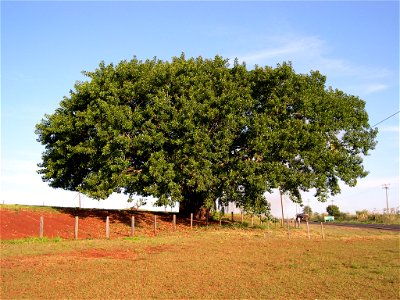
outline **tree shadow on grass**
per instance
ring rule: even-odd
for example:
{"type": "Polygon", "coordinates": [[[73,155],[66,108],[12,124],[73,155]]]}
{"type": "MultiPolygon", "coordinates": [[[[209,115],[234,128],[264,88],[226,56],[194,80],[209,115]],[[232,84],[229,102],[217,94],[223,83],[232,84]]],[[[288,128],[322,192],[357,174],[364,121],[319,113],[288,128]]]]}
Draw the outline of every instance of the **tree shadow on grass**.
{"type": "MultiPolygon", "coordinates": [[[[131,209],[116,210],[112,209],[99,209],[77,208],[53,207],[60,213],[68,214],[73,217],[78,216],[79,219],[94,218],[105,222],[108,215],[111,224],[116,223],[121,223],[131,227],[131,218],[135,217],[135,227],[153,228],[154,224],[154,216],[156,216],[157,222],[157,227],[164,228],[173,227],[173,215],[176,214],[176,223],[180,228],[181,226],[190,228],[190,218],[176,213],[164,212],[154,212],[131,209]]],[[[193,226],[206,226],[206,221],[202,220],[193,220],[193,226]]]]}

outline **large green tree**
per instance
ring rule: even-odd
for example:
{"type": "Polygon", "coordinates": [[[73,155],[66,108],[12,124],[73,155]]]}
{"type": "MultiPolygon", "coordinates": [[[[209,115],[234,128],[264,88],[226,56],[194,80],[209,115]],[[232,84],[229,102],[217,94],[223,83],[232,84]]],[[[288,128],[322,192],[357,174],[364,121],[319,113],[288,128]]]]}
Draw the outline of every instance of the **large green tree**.
{"type": "Polygon", "coordinates": [[[288,192],[294,202],[301,202],[301,191],[307,191],[315,187],[317,198],[322,201],[326,200],[329,194],[333,195],[340,192],[339,182],[341,181],[350,186],[355,186],[359,177],[365,177],[367,173],[362,166],[363,155],[367,155],[369,150],[374,148],[377,131],[370,128],[364,101],[355,96],[349,95],[339,90],[325,87],[326,77],[317,72],[312,72],[308,74],[296,74],[290,64],[283,64],[274,69],[269,67],[263,68],[256,68],[252,73],[251,81],[254,85],[252,95],[256,105],[253,111],[251,130],[248,135],[248,143],[251,155],[257,157],[257,161],[262,161],[263,172],[268,173],[268,181],[283,192],[288,192]]]}
{"type": "Polygon", "coordinates": [[[312,210],[311,207],[307,205],[308,206],[304,206],[303,209],[303,213],[306,214],[308,214],[311,218],[312,214],[312,210]]]}
{"type": "Polygon", "coordinates": [[[279,65],[275,68],[259,68],[249,71],[244,64],[235,63],[231,68],[226,60],[218,56],[213,59],[194,58],[188,59],[183,55],[168,62],[155,59],[142,62],[136,59],[108,65],[102,63],[94,72],[84,72],[89,81],[77,83],[73,91],[61,101],[60,106],[52,115],[47,115],[36,127],[38,139],[45,147],[39,172],[52,187],[81,192],[96,199],[105,199],[114,192],[157,197],[159,206],[179,202],[184,212],[196,211],[201,207],[212,207],[218,197],[220,203],[234,200],[238,206],[246,207],[258,205],[265,191],[276,188],[289,193],[294,201],[301,202],[300,192],[315,188],[319,199],[324,201],[328,195],[338,193],[340,180],[351,186],[356,184],[357,178],[366,176],[361,157],[374,147],[376,131],[370,128],[363,101],[356,97],[325,87],[325,77],[318,73],[296,74],[290,64],[279,65]]]}
{"type": "Polygon", "coordinates": [[[339,218],[341,214],[341,213],[338,206],[332,204],[332,205],[327,206],[326,210],[327,212],[330,216],[334,216],[335,218],[339,218]]]}

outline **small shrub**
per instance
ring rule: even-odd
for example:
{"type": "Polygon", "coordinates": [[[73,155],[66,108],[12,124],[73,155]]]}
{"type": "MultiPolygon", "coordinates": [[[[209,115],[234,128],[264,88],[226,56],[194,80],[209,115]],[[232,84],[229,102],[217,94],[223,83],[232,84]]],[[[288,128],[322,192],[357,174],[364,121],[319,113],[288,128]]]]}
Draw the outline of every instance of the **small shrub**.
{"type": "Polygon", "coordinates": [[[356,216],[357,220],[363,222],[368,220],[369,218],[369,214],[368,210],[362,210],[360,211],[356,211],[356,216]]]}
{"type": "Polygon", "coordinates": [[[323,222],[324,220],[324,216],[323,214],[315,213],[317,212],[313,213],[311,217],[310,218],[311,221],[319,222],[323,222]]]}
{"type": "Polygon", "coordinates": [[[219,211],[215,210],[212,210],[210,215],[212,219],[212,220],[217,221],[221,220],[224,215],[225,215],[223,210],[219,211]]]}

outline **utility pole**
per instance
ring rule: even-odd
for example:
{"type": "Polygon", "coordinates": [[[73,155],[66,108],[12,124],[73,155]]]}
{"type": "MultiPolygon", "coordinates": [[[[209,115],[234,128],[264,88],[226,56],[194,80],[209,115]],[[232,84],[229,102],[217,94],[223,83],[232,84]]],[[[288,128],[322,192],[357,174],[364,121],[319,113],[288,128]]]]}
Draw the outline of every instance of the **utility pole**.
{"type": "Polygon", "coordinates": [[[386,212],[389,213],[388,197],[388,193],[389,185],[391,184],[384,184],[383,183],[382,188],[386,190],[386,212]]]}

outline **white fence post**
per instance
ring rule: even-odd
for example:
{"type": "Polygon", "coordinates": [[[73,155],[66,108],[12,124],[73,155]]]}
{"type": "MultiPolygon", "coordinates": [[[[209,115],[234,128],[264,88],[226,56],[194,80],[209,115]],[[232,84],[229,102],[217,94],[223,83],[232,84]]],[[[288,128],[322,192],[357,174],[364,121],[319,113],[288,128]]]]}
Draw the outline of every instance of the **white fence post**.
{"type": "Polygon", "coordinates": [[[40,217],[39,232],[39,237],[42,238],[43,238],[44,228],[44,217],[42,216],[40,217]]]}
{"type": "Polygon", "coordinates": [[[135,218],[133,215],[131,218],[131,236],[132,238],[135,234],[135,218]]]}
{"type": "Polygon", "coordinates": [[[77,216],[75,216],[74,232],[74,239],[77,240],[78,238],[78,229],[79,217],[77,216]]]}
{"type": "Polygon", "coordinates": [[[109,225],[109,216],[107,216],[106,219],[106,237],[108,240],[110,236],[109,225]]]}

